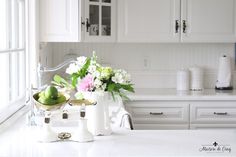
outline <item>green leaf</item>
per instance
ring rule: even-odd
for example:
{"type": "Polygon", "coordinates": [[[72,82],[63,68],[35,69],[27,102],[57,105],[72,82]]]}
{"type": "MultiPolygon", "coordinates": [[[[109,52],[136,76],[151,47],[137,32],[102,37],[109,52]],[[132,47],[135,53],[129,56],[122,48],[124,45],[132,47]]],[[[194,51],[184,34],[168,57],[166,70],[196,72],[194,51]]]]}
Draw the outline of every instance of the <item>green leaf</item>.
{"type": "Polygon", "coordinates": [[[77,92],[74,96],[75,96],[75,98],[79,100],[84,99],[84,97],[82,93],[81,92],[77,92]]]}
{"type": "Polygon", "coordinates": [[[123,100],[130,100],[129,97],[127,97],[124,93],[120,92],[119,94],[123,100]]]}
{"type": "Polygon", "coordinates": [[[72,85],[75,89],[77,82],[78,77],[79,79],[79,75],[74,73],[74,75],[73,73],[71,77],[72,85]]]}
{"type": "Polygon", "coordinates": [[[58,75],[55,75],[53,79],[54,81],[60,84],[63,83],[61,84],[69,85],[69,84],[65,79],[58,75]]]}
{"type": "Polygon", "coordinates": [[[134,93],[135,92],[133,86],[132,88],[133,84],[126,84],[128,85],[124,84],[121,84],[121,87],[125,90],[130,91],[128,92],[133,92],[134,93]]]}
{"type": "Polygon", "coordinates": [[[71,88],[71,86],[65,79],[58,75],[54,75],[52,83],[58,86],[64,87],[68,87],[71,88]]]}
{"type": "Polygon", "coordinates": [[[53,80],[58,83],[60,83],[62,79],[62,77],[58,75],[54,75],[53,80]]]}
{"type": "Polygon", "coordinates": [[[84,78],[87,74],[87,71],[90,65],[91,59],[87,59],[86,63],[84,65],[78,73],[78,74],[80,78],[84,78]]]}
{"type": "Polygon", "coordinates": [[[115,84],[109,84],[107,88],[107,89],[109,92],[113,92],[115,88],[115,84]]]}
{"type": "Polygon", "coordinates": [[[60,84],[54,81],[51,81],[52,84],[56,86],[63,87],[65,87],[60,84]]]}

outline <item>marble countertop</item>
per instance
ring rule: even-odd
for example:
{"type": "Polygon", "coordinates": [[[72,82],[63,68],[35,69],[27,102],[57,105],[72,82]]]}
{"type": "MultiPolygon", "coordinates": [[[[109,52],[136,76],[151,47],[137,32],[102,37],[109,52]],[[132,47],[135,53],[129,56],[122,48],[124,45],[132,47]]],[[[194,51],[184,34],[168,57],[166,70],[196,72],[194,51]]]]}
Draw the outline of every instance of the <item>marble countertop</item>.
{"type": "Polygon", "coordinates": [[[96,136],[94,142],[85,143],[71,142],[38,143],[35,139],[37,136],[37,132],[35,127],[29,127],[24,124],[24,116],[16,123],[0,134],[0,157],[74,157],[132,157],[143,157],[166,156],[225,156],[236,156],[236,130],[132,130],[134,131],[126,130],[114,129],[112,135],[108,136],[96,136]]]}
{"type": "Polygon", "coordinates": [[[214,89],[205,89],[201,91],[176,91],[176,89],[165,89],[145,88],[141,89],[135,89],[135,93],[129,94],[128,95],[131,100],[181,100],[185,101],[192,100],[196,101],[207,100],[220,100],[224,101],[226,100],[231,101],[235,101],[236,99],[236,90],[226,91],[218,91],[214,89]]]}

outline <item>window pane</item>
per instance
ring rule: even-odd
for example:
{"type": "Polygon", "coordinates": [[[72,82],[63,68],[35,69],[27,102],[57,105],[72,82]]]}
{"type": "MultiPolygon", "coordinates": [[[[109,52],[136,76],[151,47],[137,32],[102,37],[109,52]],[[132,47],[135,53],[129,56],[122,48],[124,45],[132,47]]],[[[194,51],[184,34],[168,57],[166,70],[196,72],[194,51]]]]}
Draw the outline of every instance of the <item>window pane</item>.
{"type": "Polygon", "coordinates": [[[18,69],[19,66],[18,59],[19,61],[18,57],[18,53],[16,52],[11,54],[10,55],[10,101],[17,99],[18,92],[18,88],[19,82],[18,84],[19,77],[18,79],[19,74],[19,70],[18,69]]]}
{"type": "Polygon", "coordinates": [[[25,104],[26,88],[26,63],[25,40],[25,13],[24,0],[0,0],[0,50],[5,53],[0,53],[0,71],[1,75],[0,80],[1,84],[0,97],[0,123],[6,118],[12,114],[18,109],[25,104]],[[18,51],[19,48],[24,50],[22,51],[18,51]],[[8,50],[11,49],[11,51],[8,50]]]}
{"type": "Polygon", "coordinates": [[[6,7],[7,5],[7,0],[0,0],[0,50],[6,49],[7,47],[7,13],[6,15],[7,11],[6,7]]]}
{"type": "Polygon", "coordinates": [[[21,4],[18,0],[19,4],[19,8],[18,12],[19,20],[19,25],[18,29],[19,33],[19,38],[18,42],[19,48],[23,48],[25,47],[24,43],[25,45],[25,34],[24,36],[25,32],[24,30],[25,24],[24,15],[25,17],[24,10],[24,4],[22,0],[21,4]]]}
{"type": "Polygon", "coordinates": [[[0,110],[8,105],[9,101],[9,72],[10,71],[9,68],[9,54],[3,53],[5,54],[0,54],[0,71],[1,75],[0,80],[1,84],[0,97],[1,95],[0,102],[0,110]]]}
{"type": "Polygon", "coordinates": [[[105,36],[110,36],[111,34],[111,7],[109,6],[102,6],[102,35],[105,36]]]}
{"type": "Polygon", "coordinates": [[[103,3],[111,3],[111,0],[102,0],[103,3]]]}
{"type": "Polygon", "coordinates": [[[11,48],[18,48],[18,44],[19,28],[19,6],[17,0],[11,0],[11,32],[10,34],[11,48]]]}
{"type": "Polygon", "coordinates": [[[19,52],[19,77],[18,75],[19,79],[19,88],[18,97],[21,97],[25,95],[26,83],[26,63],[25,65],[26,61],[26,56],[24,51],[20,51],[22,52],[19,52]]]}
{"type": "Polygon", "coordinates": [[[91,23],[90,27],[90,31],[89,34],[92,36],[98,36],[99,34],[99,6],[97,5],[90,5],[89,8],[89,13],[90,25],[91,23]]]}

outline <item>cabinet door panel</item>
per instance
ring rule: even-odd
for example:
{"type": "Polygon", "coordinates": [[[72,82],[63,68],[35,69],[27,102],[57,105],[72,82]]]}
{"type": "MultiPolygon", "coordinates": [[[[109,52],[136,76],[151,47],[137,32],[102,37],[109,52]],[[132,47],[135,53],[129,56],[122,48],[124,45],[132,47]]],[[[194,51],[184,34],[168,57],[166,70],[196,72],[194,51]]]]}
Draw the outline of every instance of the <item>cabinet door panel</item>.
{"type": "Polygon", "coordinates": [[[188,124],[134,124],[134,129],[137,130],[188,130],[189,128],[188,124]]]}
{"type": "Polygon", "coordinates": [[[86,0],[85,3],[85,14],[84,19],[85,23],[90,23],[86,26],[85,24],[84,35],[84,41],[87,42],[115,42],[116,40],[116,9],[117,5],[116,4],[116,0],[86,0]]]}
{"type": "Polygon", "coordinates": [[[235,124],[236,122],[236,109],[235,102],[214,102],[216,101],[210,102],[202,102],[192,103],[191,106],[191,111],[190,116],[191,114],[191,120],[190,118],[191,123],[207,124],[235,124]]]}
{"type": "Polygon", "coordinates": [[[235,131],[236,125],[236,124],[190,124],[190,129],[199,130],[210,130],[215,129],[219,130],[234,129],[235,131]]]}
{"type": "Polygon", "coordinates": [[[181,8],[182,13],[181,18],[182,16],[182,41],[185,42],[235,42],[236,28],[236,20],[235,16],[236,10],[235,0],[183,0],[182,3],[182,10],[181,8]],[[186,33],[183,32],[183,20],[187,21],[186,22],[186,33]]]}
{"type": "Polygon", "coordinates": [[[80,0],[40,0],[40,41],[51,42],[76,42],[80,41],[81,34],[80,33],[81,27],[80,22],[81,24],[80,15],[80,10],[81,3],[80,5],[80,0]]]}
{"type": "Polygon", "coordinates": [[[168,124],[172,123],[173,124],[188,123],[189,112],[189,108],[187,103],[181,102],[174,102],[168,101],[164,102],[160,101],[131,101],[133,102],[129,102],[126,106],[131,114],[134,122],[134,124],[148,124],[153,123],[158,124],[156,123],[163,124],[168,124]]]}
{"type": "Polygon", "coordinates": [[[180,0],[123,0],[119,0],[118,3],[118,41],[125,42],[179,42],[179,33],[175,31],[175,26],[176,20],[180,21],[180,0]]]}

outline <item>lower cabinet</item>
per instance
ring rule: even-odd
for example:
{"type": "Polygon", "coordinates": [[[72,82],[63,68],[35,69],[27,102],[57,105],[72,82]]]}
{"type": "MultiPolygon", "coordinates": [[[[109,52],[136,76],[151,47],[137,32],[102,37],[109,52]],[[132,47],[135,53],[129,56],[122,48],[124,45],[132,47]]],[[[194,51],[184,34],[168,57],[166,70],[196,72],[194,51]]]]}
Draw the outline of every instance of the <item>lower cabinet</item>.
{"type": "Polygon", "coordinates": [[[131,101],[126,104],[126,109],[131,113],[134,125],[134,129],[146,130],[177,129],[236,129],[236,101],[131,101]]]}
{"type": "Polygon", "coordinates": [[[134,125],[134,129],[139,130],[185,130],[189,129],[189,125],[187,124],[139,124],[135,123],[134,125]]]}
{"type": "Polygon", "coordinates": [[[188,129],[189,127],[189,107],[188,103],[181,102],[167,101],[169,102],[163,101],[131,101],[133,102],[129,102],[126,106],[128,111],[131,113],[134,125],[134,129],[146,129],[150,130],[161,129],[188,129]]]}
{"type": "Polygon", "coordinates": [[[223,129],[221,130],[226,129],[236,129],[236,124],[191,124],[190,127],[190,129],[195,129],[193,130],[197,129],[195,130],[202,129],[200,130],[207,129],[223,129]]]}
{"type": "Polygon", "coordinates": [[[190,106],[190,128],[193,129],[225,129],[236,128],[236,102],[230,101],[205,101],[203,102],[192,102],[190,106]]]}

